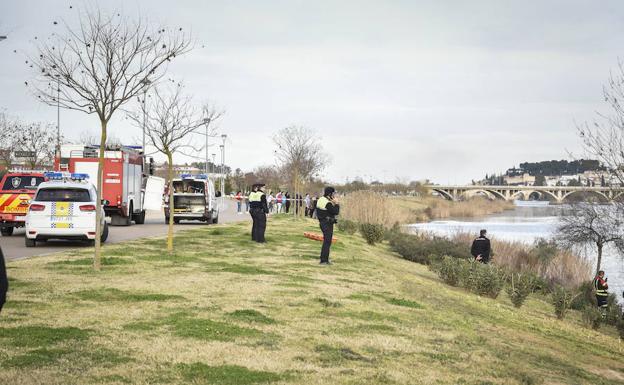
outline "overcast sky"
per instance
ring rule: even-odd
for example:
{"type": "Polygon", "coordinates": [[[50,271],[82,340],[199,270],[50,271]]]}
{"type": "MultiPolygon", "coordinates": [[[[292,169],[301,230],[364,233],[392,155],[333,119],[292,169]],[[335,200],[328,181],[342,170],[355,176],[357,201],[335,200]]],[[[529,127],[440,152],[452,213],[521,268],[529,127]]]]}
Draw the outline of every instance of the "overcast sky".
{"type": "MultiPolygon", "coordinates": [[[[281,128],[293,123],[316,129],[333,161],[325,177],[338,183],[359,176],[365,178],[415,180],[428,178],[439,183],[464,183],[527,161],[568,158],[568,151],[580,151],[574,123],[592,119],[601,108],[601,89],[624,47],[624,3],[620,0],[503,1],[414,1],[301,1],[112,0],[98,2],[103,9],[119,11],[131,17],[142,15],[153,23],[190,29],[199,48],[170,65],[170,76],[184,81],[199,103],[210,100],[228,111],[220,126],[228,136],[226,163],[245,170],[274,162],[271,137],[281,128]]],[[[46,36],[56,29],[51,23],[62,18],[71,24],[77,23],[75,9],[86,4],[79,1],[2,1],[0,7],[0,33],[10,36],[0,44],[0,108],[25,120],[56,121],[56,110],[35,101],[23,84],[33,76],[23,61],[25,53],[33,52],[33,36],[46,36]]],[[[61,125],[64,136],[76,139],[82,131],[98,132],[97,117],[62,110],[61,125]]],[[[140,137],[140,132],[120,118],[110,126],[111,133],[128,143],[140,137]]]]}

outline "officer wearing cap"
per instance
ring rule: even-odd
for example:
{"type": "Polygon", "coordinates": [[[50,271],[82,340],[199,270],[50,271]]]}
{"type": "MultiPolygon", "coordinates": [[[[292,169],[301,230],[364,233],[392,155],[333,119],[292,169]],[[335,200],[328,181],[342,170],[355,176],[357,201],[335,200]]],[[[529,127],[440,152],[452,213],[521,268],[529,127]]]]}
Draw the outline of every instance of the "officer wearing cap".
{"type": "Polygon", "coordinates": [[[321,251],[320,260],[320,265],[330,265],[331,263],[329,259],[330,249],[333,236],[333,225],[337,222],[336,217],[339,213],[340,208],[335,198],[335,188],[327,186],[324,190],[324,195],[317,200],[316,207],[316,212],[319,222],[321,230],[323,233],[323,243],[321,251]]]}
{"type": "Polygon", "coordinates": [[[266,217],[269,211],[268,210],[266,196],[263,191],[264,183],[257,183],[252,186],[252,192],[250,193],[248,198],[250,209],[249,211],[253,221],[252,230],[252,240],[261,243],[265,243],[266,217]]]}

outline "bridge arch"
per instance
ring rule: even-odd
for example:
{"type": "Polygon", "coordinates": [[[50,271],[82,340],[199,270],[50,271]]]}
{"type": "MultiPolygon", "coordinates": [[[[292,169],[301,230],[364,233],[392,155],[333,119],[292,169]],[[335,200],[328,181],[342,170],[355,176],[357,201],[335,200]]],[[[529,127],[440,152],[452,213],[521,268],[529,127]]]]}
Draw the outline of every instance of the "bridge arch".
{"type": "Polygon", "coordinates": [[[574,190],[576,191],[571,191],[564,193],[561,199],[561,202],[563,202],[574,196],[574,194],[582,194],[586,196],[592,195],[596,197],[598,197],[602,204],[603,203],[607,203],[611,201],[611,200],[607,195],[600,191],[594,191],[574,190]]]}
{"type": "Polygon", "coordinates": [[[506,197],[500,192],[495,190],[489,189],[484,189],[484,191],[488,192],[498,198],[502,200],[506,200],[506,197]]]}
{"type": "Polygon", "coordinates": [[[446,199],[451,201],[455,200],[455,199],[452,194],[445,190],[446,189],[440,189],[434,188],[431,190],[436,192],[446,199]]]}
{"type": "Polygon", "coordinates": [[[535,188],[537,189],[525,190],[523,191],[525,195],[525,200],[530,200],[531,196],[535,193],[539,194],[539,198],[541,198],[544,196],[548,196],[550,201],[551,200],[555,202],[559,202],[559,198],[553,193],[552,192],[545,189],[535,188]]]}

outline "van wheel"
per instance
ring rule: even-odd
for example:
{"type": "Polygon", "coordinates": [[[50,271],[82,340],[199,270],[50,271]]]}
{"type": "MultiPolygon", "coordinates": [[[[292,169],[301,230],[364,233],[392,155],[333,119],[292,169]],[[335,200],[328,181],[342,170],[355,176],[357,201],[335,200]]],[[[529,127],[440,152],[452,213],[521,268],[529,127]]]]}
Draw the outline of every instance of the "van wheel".
{"type": "Polygon", "coordinates": [[[144,210],[143,210],[138,214],[134,215],[133,218],[136,224],[144,224],[145,222],[146,211],[144,210]]]}
{"type": "Polygon", "coordinates": [[[25,246],[28,247],[35,247],[36,245],[36,240],[25,237],[25,246]]]}
{"type": "Polygon", "coordinates": [[[109,232],[108,224],[105,221],[104,225],[100,239],[101,243],[103,243],[107,240],[109,232]]]}
{"type": "Polygon", "coordinates": [[[174,218],[174,222],[175,224],[179,224],[180,223],[180,219],[174,218]]]}
{"type": "Polygon", "coordinates": [[[218,223],[218,219],[219,219],[218,215],[212,218],[212,224],[216,224],[218,223]]]}
{"type": "Polygon", "coordinates": [[[3,236],[10,236],[13,234],[14,228],[15,227],[2,227],[1,229],[0,227],[0,232],[2,235],[3,236]]]}

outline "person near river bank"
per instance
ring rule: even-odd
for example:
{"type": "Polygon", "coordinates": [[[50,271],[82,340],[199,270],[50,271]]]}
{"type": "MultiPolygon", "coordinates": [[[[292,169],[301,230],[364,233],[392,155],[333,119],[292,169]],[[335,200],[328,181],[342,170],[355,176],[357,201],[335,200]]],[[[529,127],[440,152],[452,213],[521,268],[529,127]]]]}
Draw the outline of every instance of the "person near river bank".
{"type": "Polygon", "coordinates": [[[490,240],[486,237],[487,231],[484,229],[482,229],[479,236],[473,241],[471,249],[471,253],[475,260],[485,264],[489,263],[490,260],[491,248],[490,240]]]}
{"type": "Polygon", "coordinates": [[[608,306],[608,287],[607,278],[605,278],[605,272],[601,269],[596,276],[593,281],[593,285],[595,292],[597,302],[597,306],[603,311],[603,314],[606,314],[606,310],[608,306]]]}

